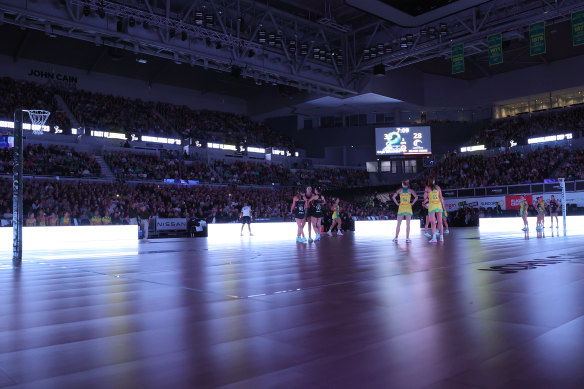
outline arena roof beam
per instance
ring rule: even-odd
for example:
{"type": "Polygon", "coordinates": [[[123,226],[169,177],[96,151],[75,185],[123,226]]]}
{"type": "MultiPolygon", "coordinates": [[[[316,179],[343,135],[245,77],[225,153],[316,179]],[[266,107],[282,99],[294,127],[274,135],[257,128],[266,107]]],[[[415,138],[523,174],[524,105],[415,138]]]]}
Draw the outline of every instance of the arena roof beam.
{"type": "MultiPolygon", "coordinates": [[[[217,70],[228,72],[235,61],[245,66],[247,75],[259,77],[263,75],[269,75],[270,82],[293,86],[311,86],[328,94],[344,97],[348,95],[356,94],[355,90],[344,87],[342,78],[333,72],[334,66],[322,62],[310,61],[309,66],[298,67],[297,71],[293,72],[289,65],[291,56],[252,41],[234,36],[225,24],[223,31],[212,30],[184,22],[172,12],[168,2],[163,14],[126,6],[122,4],[104,0],[100,0],[99,5],[106,15],[103,19],[94,15],[85,16],[77,23],[65,9],[53,6],[52,3],[19,3],[15,5],[12,1],[0,0],[0,9],[22,18],[27,27],[44,31],[47,22],[60,27],[54,31],[57,34],[94,43],[96,34],[102,37],[104,45],[130,50],[138,44],[142,49],[142,53],[174,60],[175,54],[184,62],[191,62],[192,57],[203,58],[217,70]],[[158,27],[158,31],[165,31],[162,37],[154,38],[155,34],[151,29],[133,28],[126,32],[116,27],[116,22],[111,23],[112,18],[127,19],[131,17],[141,23],[146,22],[152,27],[158,27]],[[183,43],[180,39],[167,39],[170,29],[188,32],[192,38],[183,43]],[[244,47],[248,50],[253,50],[264,55],[243,59],[236,54],[244,47]],[[230,48],[231,54],[222,49],[206,46],[206,39],[212,42],[220,42],[224,48],[230,48]],[[71,30],[69,34],[63,30],[71,30]]],[[[88,6],[95,10],[95,3],[91,0],[67,0],[71,6],[81,8],[88,6]]],[[[13,25],[15,19],[8,19],[13,25]]]]}

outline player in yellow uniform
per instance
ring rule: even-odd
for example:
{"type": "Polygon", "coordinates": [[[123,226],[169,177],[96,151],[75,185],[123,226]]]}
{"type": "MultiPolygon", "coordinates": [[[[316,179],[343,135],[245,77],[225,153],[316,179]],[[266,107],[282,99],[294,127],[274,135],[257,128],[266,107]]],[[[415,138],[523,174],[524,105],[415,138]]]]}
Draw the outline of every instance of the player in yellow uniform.
{"type": "Polygon", "coordinates": [[[331,208],[332,212],[333,210],[332,219],[332,223],[328,231],[328,235],[332,235],[332,230],[337,224],[337,234],[338,236],[343,235],[341,231],[341,225],[342,221],[340,215],[339,198],[336,198],[333,205],[331,208]]]}
{"type": "Polygon", "coordinates": [[[436,227],[438,226],[440,237],[440,242],[444,242],[443,235],[443,229],[442,214],[444,210],[442,194],[440,187],[436,185],[435,178],[429,178],[425,189],[424,198],[428,200],[428,214],[431,222],[432,230],[432,237],[429,243],[436,243],[437,241],[436,227]]]}
{"type": "Polygon", "coordinates": [[[400,231],[401,223],[405,216],[406,222],[406,243],[412,243],[409,237],[410,233],[410,226],[411,218],[413,215],[412,208],[413,204],[417,201],[418,197],[416,193],[409,186],[409,180],[403,180],[402,183],[402,188],[398,189],[393,196],[393,200],[396,205],[398,205],[397,224],[396,229],[396,235],[392,242],[397,243],[400,231]],[[397,202],[397,195],[400,199],[400,203],[397,202]],[[413,196],[413,201],[410,200],[413,196]]]}
{"type": "Polygon", "coordinates": [[[523,220],[524,224],[524,229],[523,227],[522,231],[529,231],[527,217],[528,204],[525,195],[522,195],[521,200],[519,214],[523,220]]]}

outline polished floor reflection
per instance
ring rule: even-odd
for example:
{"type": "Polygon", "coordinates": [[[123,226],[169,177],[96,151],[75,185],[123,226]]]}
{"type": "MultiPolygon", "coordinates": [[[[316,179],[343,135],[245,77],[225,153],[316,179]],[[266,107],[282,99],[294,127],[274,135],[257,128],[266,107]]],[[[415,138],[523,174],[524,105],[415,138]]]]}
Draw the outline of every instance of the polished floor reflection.
{"type": "Polygon", "coordinates": [[[0,387],[47,388],[205,388],[210,387],[259,388],[584,388],[584,236],[574,232],[567,235],[507,232],[492,230],[461,229],[451,231],[444,244],[432,245],[417,233],[412,244],[391,243],[392,231],[380,231],[376,234],[351,233],[309,244],[249,237],[222,240],[190,239],[155,240],[130,246],[89,250],[27,252],[21,270],[11,269],[8,253],[0,261],[0,387]]]}

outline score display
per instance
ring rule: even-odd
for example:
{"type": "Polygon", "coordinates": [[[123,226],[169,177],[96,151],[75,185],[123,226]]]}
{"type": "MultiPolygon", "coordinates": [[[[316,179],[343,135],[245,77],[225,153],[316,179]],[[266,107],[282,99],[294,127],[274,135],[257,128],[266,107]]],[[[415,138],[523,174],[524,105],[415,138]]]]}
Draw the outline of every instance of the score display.
{"type": "Polygon", "coordinates": [[[431,131],[429,126],[421,127],[397,127],[375,128],[376,155],[404,155],[427,154],[431,154],[431,131]]]}

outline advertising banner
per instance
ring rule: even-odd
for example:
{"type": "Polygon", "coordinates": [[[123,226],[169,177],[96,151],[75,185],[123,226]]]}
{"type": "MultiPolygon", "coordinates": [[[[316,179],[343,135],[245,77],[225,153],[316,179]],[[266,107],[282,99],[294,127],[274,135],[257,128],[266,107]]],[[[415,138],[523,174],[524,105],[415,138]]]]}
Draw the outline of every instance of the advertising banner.
{"type": "Polygon", "coordinates": [[[505,197],[500,196],[498,197],[471,198],[444,199],[445,207],[448,212],[457,210],[460,208],[468,207],[479,208],[496,208],[498,203],[504,211],[505,207],[505,197]]]}
{"type": "Polygon", "coordinates": [[[187,218],[156,218],[156,231],[187,231],[187,218]]]}
{"type": "MultiPolygon", "coordinates": [[[[522,195],[513,195],[509,196],[505,196],[505,209],[508,210],[519,210],[521,201],[522,195]]],[[[533,203],[533,196],[531,195],[525,195],[528,205],[532,205],[533,203]]]]}

